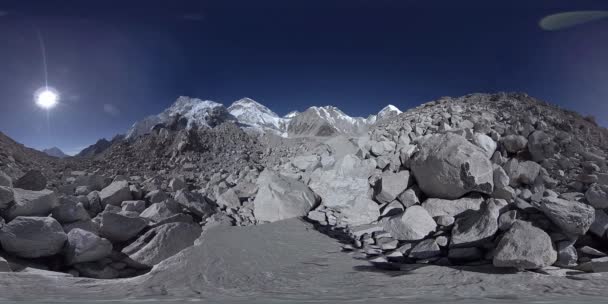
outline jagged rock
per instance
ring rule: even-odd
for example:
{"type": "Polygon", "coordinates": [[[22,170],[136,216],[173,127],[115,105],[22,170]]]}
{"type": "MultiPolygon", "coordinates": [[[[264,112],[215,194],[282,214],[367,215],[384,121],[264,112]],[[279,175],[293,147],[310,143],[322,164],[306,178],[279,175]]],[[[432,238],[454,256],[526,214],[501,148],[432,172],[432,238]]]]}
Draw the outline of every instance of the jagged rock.
{"type": "Polygon", "coordinates": [[[311,176],[310,187],[322,200],[322,205],[329,207],[337,207],[348,204],[357,197],[369,197],[368,193],[370,188],[368,181],[368,177],[372,175],[376,166],[376,162],[370,159],[362,160],[355,156],[348,154],[338,161],[333,168],[328,170],[320,169],[315,170],[311,176]]]}
{"type": "Polygon", "coordinates": [[[109,205],[119,206],[124,201],[132,200],[131,192],[127,181],[114,181],[108,186],[101,190],[99,194],[102,206],[109,205]]]}
{"type": "Polygon", "coordinates": [[[491,240],[498,229],[499,206],[495,203],[493,199],[489,199],[482,204],[480,210],[476,211],[470,211],[456,219],[452,232],[451,247],[472,247],[491,240]]]}
{"type": "Polygon", "coordinates": [[[468,210],[479,210],[484,200],[480,197],[465,197],[455,200],[450,200],[431,198],[428,199],[422,203],[422,207],[433,217],[441,216],[446,215],[456,217],[464,212],[468,210]]]}
{"type": "Polygon", "coordinates": [[[147,221],[138,216],[130,214],[124,214],[109,212],[104,212],[101,214],[100,235],[114,242],[124,242],[134,237],[147,226],[147,221]]]}
{"type": "Polygon", "coordinates": [[[101,199],[98,191],[93,191],[86,195],[89,202],[88,207],[88,211],[90,216],[93,217],[100,213],[103,209],[101,202],[101,199]]]}
{"type": "Polygon", "coordinates": [[[12,189],[8,187],[2,186],[0,186],[0,209],[6,209],[14,200],[14,193],[12,189]]]}
{"type": "Polygon", "coordinates": [[[204,196],[199,193],[196,193],[183,190],[179,190],[175,196],[175,200],[178,204],[182,206],[195,215],[204,219],[208,217],[217,212],[216,207],[213,203],[209,202],[204,196]]]}
{"type": "Polygon", "coordinates": [[[504,165],[504,169],[510,179],[509,185],[513,187],[517,187],[521,184],[527,184],[525,185],[533,184],[540,172],[541,166],[536,163],[531,161],[527,161],[519,162],[517,159],[513,158],[504,165]]]}
{"type": "Polygon", "coordinates": [[[500,140],[507,151],[507,152],[512,153],[517,153],[523,150],[527,147],[528,141],[526,138],[520,135],[507,135],[500,140]]]}
{"type": "Polygon", "coordinates": [[[426,210],[419,206],[415,205],[406,209],[404,213],[387,218],[385,218],[381,221],[382,225],[386,231],[390,232],[392,237],[399,240],[413,241],[414,240],[421,240],[436,229],[436,223],[426,210]]]}
{"type": "Polygon", "coordinates": [[[595,210],[595,214],[594,221],[591,226],[590,225],[589,231],[599,237],[604,237],[606,236],[606,232],[608,229],[608,216],[604,210],[597,209],[599,210],[595,210]]]}
{"type": "Polygon", "coordinates": [[[12,179],[1,170],[0,171],[0,186],[12,188],[13,186],[13,184],[12,179]]]}
{"type": "Polygon", "coordinates": [[[30,170],[21,177],[14,183],[14,187],[26,190],[38,191],[42,190],[46,188],[47,178],[43,175],[41,171],[37,170],[30,170]]]}
{"type": "Polygon", "coordinates": [[[202,229],[197,224],[179,223],[169,223],[151,229],[131,244],[121,251],[126,254],[133,260],[143,265],[149,266],[153,266],[166,259],[176,254],[185,248],[193,245],[195,240],[201,235],[202,229]]]}
{"type": "Polygon", "coordinates": [[[305,216],[312,209],[316,207],[318,201],[317,198],[311,189],[303,183],[294,179],[283,176],[270,170],[264,170],[260,175],[257,182],[259,189],[253,204],[254,208],[254,214],[257,220],[272,222],[289,218],[305,216]]]}
{"type": "Polygon", "coordinates": [[[161,202],[169,198],[171,196],[165,192],[161,190],[154,190],[152,191],[151,191],[145,195],[144,199],[152,204],[161,202]]]}
{"type": "Polygon", "coordinates": [[[78,228],[92,233],[96,235],[99,235],[99,225],[95,222],[89,219],[90,220],[86,220],[68,223],[62,225],[63,228],[65,233],[67,234],[73,229],[74,229],[78,228]]]}
{"type": "Polygon", "coordinates": [[[241,206],[240,198],[238,196],[232,188],[227,190],[217,198],[216,202],[220,207],[227,208],[237,208],[241,206]]]}
{"type": "Polygon", "coordinates": [[[583,235],[588,231],[594,220],[595,216],[595,211],[592,207],[576,201],[569,201],[553,197],[544,197],[540,203],[534,206],[541,211],[556,225],[565,233],[569,235],[583,235]]]}
{"type": "Polygon", "coordinates": [[[383,203],[389,203],[396,199],[398,195],[405,191],[411,183],[409,171],[405,170],[397,173],[389,172],[383,172],[380,181],[377,185],[378,185],[377,193],[375,197],[378,202],[383,203]]]}
{"type": "Polygon", "coordinates": [[[398,200],[402,203],[405,208],[415,205],[420,204],[420,203],[417,191],[414,189],[415,187],[408,189],[403,192],[397,196],[397,200],[398,200]]]}
{"type": "Polygon", "coordinates": [[[175,215],[180,212],[180,207],[177,202],[171,199],[158,203],[156,203],[151,205],[146,209],[140,213],[140,217],[149,219],[155,222],[158,222],[162,220],[175,215]]]}
{"type": "Polygon", "coordinates": [[[179,190],[185,189],[187,186],[187,185],[182,178],[177,177],[172,179],[171,179],[169,183],[169,187],[171,190],[171,191],[175,192],[179,190]]]}
{"type": "Polygon", "coordinates": [[[411,162],[412,172],[421,190],[430,197],[448,199],[457,199],[472,191],[491,194],[493,190],[493,169],[490,161],[483,150],[467,141],[463,136],[447,133],[449,134],[433,135],[428,137],[420,143],[419,151],[413,158],[411,162]]]}
{"type": "Polygon", "coordinates": [[[426,259],[438,256],[441,252],[439,246],[435,240],[431,238],[432,239],[427,239],[420,242],[413,247],[409,253],[409,257],[417,259],[426,259]]]}
{"type": "Polygon", "coordinates": [[[492,156],[496,150],[497,146],[496,142],[490,137],[484,134],[479,133],[475,133],[474,138],[474,143],[483,150],[489,160],[492,156]]]}
{"type": "Polygon", "coordinates": [[[588,246],[583,246],[578,249],[578,251],[584,255],[588,256],[597,257],[602,257],[606,256],[606,253],[600,251],[592,247],[588,246]]]}
{"type": "Polygon", "coordinates": [[[510,229],[513,224],[517,219],[517,210],[510,210],[500,215],[498,221],[498,229],[502,231],[506,231],[510,229]]]}
{"type": "Polygon", "coordinates": [[[13,188],[14,198],[14,204],[7,209],[3,210],[2,215],[8,222],[18,216],[46,216],[50,214],[52,209],[58,204],[58,199],[54,192],[49,190],[35,191],[19,189],[20,188],[13,188]]]}
{"type": "Polygon", "coordinates": [[[67,242],[65,252],[66,261],[68,265],[79,263],[97,261],[109,256],[112,251],[112,244],[106,239],[102,238],[91,232],[77,228],[71,230],[67,235],[67,242]]]}
{"type": "Polygon", "coordinates": [[[79,221],[84,221],[90,219],[90,217],[87,211],[84,207],[82,203],[72,200],[68,198],[61,198],[58,206],[52,209],[51,216],[61,223],[69,223],[79,221]]]}
{"type": "Polygon", "coordinates": [[[321,166],[321,160],[320,156],[316,155],[302,155],[304,156],[299,156],[295,157],[291,160],[291,164],[296,168],[302,171],[312,171],[321,166]]]}
{"type": "Polygon", "coordinates": [[[371,153],[376,156],[380,156],[385,155],[394,151],[397,144],[391,141],[385,141],[377,142],[373,141],[372,143],[371,141],[371,153]]]}
{"type": "Polygon", "coordinates": [[[250,198],[253,198],[256,194],[258,190],[258,188],[256,184],[248,182],[239,182],[235,187],[231,188],[235,193],[239,199],[241,201],[245,201],[250,198]]]}
{"type": "Polygon", "coordinates": [[[336,209],[341,213],[337,216],[340,222],[349,226],[357,226],[361,225],[368,224],[375,221],[379,218],[380,214],[379,207],[377,203],[370,199],[360,197],[352,201],[351,204],[339,207],[336,209]]]}
{"type": "Polygon", "coordinates": [[[14,254],[19,257],[28,258],[35,258],[55,255],[61,251],[67,238],[61,226],[55,219],[48,217],[40,217],[18,216],[3,227],[0,232],[0,242],[4,251],[14,254]]]}
{"type": "Polygon", "coordinates": [[[547,158],[552,157],[555,153],[555,144],[552,138],[543,131],[534,131],[528,138],[528,149],[534,161],[539,162],[547,158]]]}
{"type": "Polygon", "coordinates": [[[384,217],[389,216],[400,214],[404,212],[405,208],[402,203],[401,203],[397,200],[395,200],[388,204],[387,204],[382,208],[380,216],[384,217]]]}
{"type": "Polygon", "coordinates": [[[536,269],[551,265],[557,260],[557,255],[550,238],[548,234],[542,230],[533,226],[529,223],[521,221],[516,221],[509,230],[502,237],[495,250],[493,261],[493,265],[497,267],[511,267],[519,269],[536,269]]]}
{"type": "Polygon", "coordinates": [[[577,265],[578,255],[572,241],[562,241],[557,243],[557,260],[555,265],[562,267],[572,267],[577,265]]]}
{"type": "Polygon", "coordinates": [[[596,183],[590,186],[585,194],[585,197],[589,203],[591,205],[595,208],[600,209],[604,209],[608,208],[608,185],[600,185],[596,183]]]}
{"type": "Polygon", "coordinates": [[[138,214],[142,212],[146,209],[146,202],[142,200],[134,200],[130,201],[124,201],[121,203],[121,207],[123,211],[130,211],[138,213],[138,214]]]}

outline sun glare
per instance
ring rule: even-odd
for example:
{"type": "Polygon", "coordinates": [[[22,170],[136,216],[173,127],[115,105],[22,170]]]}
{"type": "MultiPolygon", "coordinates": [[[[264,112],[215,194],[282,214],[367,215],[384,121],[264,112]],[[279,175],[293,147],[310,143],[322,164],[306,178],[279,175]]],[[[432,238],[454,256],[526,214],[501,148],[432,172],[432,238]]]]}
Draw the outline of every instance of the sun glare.
{"type": "Polygon", "coordinates": [[[36,94],[36,104],[40,107],[45,109],[49,109],[52,108],[57,105],[59,97],[56,91],[50,88],[44,88],[39,90],[36,94]]]}

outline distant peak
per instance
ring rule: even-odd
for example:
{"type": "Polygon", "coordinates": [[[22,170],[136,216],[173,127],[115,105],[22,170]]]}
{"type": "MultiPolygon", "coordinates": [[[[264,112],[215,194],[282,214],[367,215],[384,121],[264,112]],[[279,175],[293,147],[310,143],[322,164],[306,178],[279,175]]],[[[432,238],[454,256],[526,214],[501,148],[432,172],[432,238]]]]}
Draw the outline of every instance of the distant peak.
{"type": "Polygon", "coordinates": [[[298,115],[299,114],[301,113],[298,111],[293,111],[291,112],[290,112],[283,117],[286,118],[292,118],[298,115]]]}
{"type": "Polygon", "coordinates": [[[389,104],[380,111],[381,112],[395,112],[402,113],[402,111],[395,106],[391,104],[389,104]]]}

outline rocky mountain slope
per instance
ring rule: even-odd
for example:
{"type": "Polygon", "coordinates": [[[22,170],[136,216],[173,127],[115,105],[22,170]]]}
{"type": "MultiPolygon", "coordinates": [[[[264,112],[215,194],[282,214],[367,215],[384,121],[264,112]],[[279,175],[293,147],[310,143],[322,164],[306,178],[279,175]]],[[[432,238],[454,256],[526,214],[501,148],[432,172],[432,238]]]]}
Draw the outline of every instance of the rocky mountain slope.
{"type": "Polygon", "coordinates": [[[69,157],[63,151],[56,147],[51,147],[53,148],[44,149],[42,152],[50,156],[51,156],[59,158],[69,157]]]}

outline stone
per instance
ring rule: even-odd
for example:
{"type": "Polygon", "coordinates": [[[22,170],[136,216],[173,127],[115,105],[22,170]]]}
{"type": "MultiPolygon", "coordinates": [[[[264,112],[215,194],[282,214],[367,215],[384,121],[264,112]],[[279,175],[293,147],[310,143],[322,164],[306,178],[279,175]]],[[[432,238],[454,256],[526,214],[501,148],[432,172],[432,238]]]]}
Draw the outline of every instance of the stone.
{"type": "Polygon", "coordinates": [[[101,190],[99,194],[102,206],[103,207],[109,204],[109,205],[120,206],[123,201],[132,200],[131,192],[127,181],[115,181],[106,187],[101,190]]]}
{"type": "Polygon", "coordinates": [[[438,236],[435,240],[437,244],[441,247],[446,247],[448,245],[449,241],[448,237],[441,235],[442,236],[438,236]]]}
{"type": "Polygon", "coordinates": [[[598,209],[599,210],[595,210],[595,214],[594,221],[590,227],[589,230],[590,232],[599,237],[604,237],[606,236],[606,232],[608,229],[608,216],[604,210],[598,209]]]}
{"type": "Polygon", "coordinates": [[[175,177],[177,178],[172,178],[169,183],[169,189],[170,187],[171,191],[176,192],[179,190],[185,189],[187,186],[187,185],[183,179],[179,177],[175,177]]]}
{"type": "Polygon", "coordinates": [[[50,217],[40,217],[18,216],[10,222],[2,227],[0,231],[0,242],[4,251],[23,258],[36,258],[55,255],[61,251],[67,238],[60,224],[54,219],[50,217]]]}
{"type": "Polygon", "coordinates": [[[121,207],[123,211],[130,211],[138,213],[138,214],[142,212],[146,209],[146,202],[142,200],[132,200],[128,201],[124,201],[121,203],[121,207]]]}
{"type": "Polygon", "coordinates": [[[476,261],[482,259],[483,253],[479,248],[473,247],[469,247],[467,248],[450,248],[448,252],[448,258],[454,261],[461,262],[476,261]]]}
{"type": "Polygon", "coordinates": [[[12,189],[8,187],[4,186],[0,186],[0,209],[6,209],[14,200],[14,193],[12,189]]]}
{"type": "Polygon", "coordinates": [[[296,156],[291,160],[291,164],[296,168],[301,171],[312,171],[316,169],[317,168],[321,167],[321,160],[320,156],[316,155],[304,155],[300,156],[296,156]]]}
{"type": "Polygon", "coordinates": [[[599,258],[595,258],[590,260],[591,271],[596,272],[594,273],[608,272],[608,257],[603,257],[599,258]]]}
{"type": "Polygon", "coordinates": [[[380,217],[380,213],[378,204],[372,200],[364,197],[360,197],[352,201],[351,204],[335,208],[339,211],[338,220],[339,218],[340,223],[350,226],[358,226],[371,223],[376,221],[380,217]]]}
{"type": "Polygon", "coordinates": [[[227,190],[217,198],[216,202],[218,206],[225,208],[237,208],[241,207],[241,202],[239,197],[233,189],[232,188],[227,190]]]}
{"type": "Polygon", "coordinates": [[[409,257],[416,259],[426,259],[438,256],[441,252],[439,246],[435,240],[431,238],[432,239],[427,239],[420,242],[413,247],[409,253],[409,257]]]}
{"type": "Polygon", "coordinates": [[[493,199],[486,200],[478,211],[470,211],[457,218],[452,229],[452,237],[450,245],[452,247],[472,247],[491,240],[498,229],[499,206],[495,202],[493,199]]]}
{"type": "Polygon", "coordinates": [[[601,185],[596,183],[591,185],[585,193],[585,197],[590,205],[597,209],[604,209],[608,208],[608,185],[601,185]]]}
{"type": "Polygon", "coordinates": [[[192,192],[184,190],[179,190],[175,195],[175,201],[184,208],[195,215],[203,219],[205,219],[210,216],[216,213],[217,211],[216,205],[211,202],[205,197],[201,193],[192,192]]]}
{"type": "Polygon", "coordinates": [[[14,187],[26,190],[38,191],[42,190],[46,188],[47,180],[40,170],[31,170],[27,172],[14,183],[14,187]]]}
{"type": "Polygon", "coordinates": [[[572,267],[577,265],[578,255],[572,241],[562,241],[557,243],[557,260],[555,263],[556,266],[565,267],[572,267]]]}
{"type": "Polygon", "coordinates": [[[73,183],[77,186],[83,186],[93,191],[98,191],[102,189],[107,185],[105,177],[100,175],[92,174],[94,175],[83,175],[77,176],[75,182],[73,183]]]}
{"type": "Polygon", "coordinates": [[[158,203],[153,204],[140,213],[140,217],[148,219],[157,222],[180,213],[180,208],[179,204],[172,199],[168,199],[168,200],[158,203]]]}
{"type": "Polygon", "coordinates": [[[493,169],[490,161],[483,150],[472,144],[463,137],[455,134],[448,133],[439,135],[431,135],[421,142],[419,146],[420,151],[414,155],[411,164],[412,172],[421,190],[430,197],[448,199],[457,199],[472,191],[491,194],[493,190],[493,169]]]}
{"type": "Polygon", "coordinates": [[[397,196],[397,199],[402,203],[405,208],[415,205],[420,204],[419,198],[416,190],[414,189],[415,187],[408,189],[403,192],[397,196]]]}
{"type": "Polygon", "coordinates": [[[46,216],[50,214],[52,210],[58,203],[58,199],[54,192],[50,190],[35,191],[19,189],[20,188],[13,188],[14,198],[14,204],[2,212],[4,218],[8,221],[10,221],[18,216],[46,216]]]}
{"type": "Polygon", "coordinates": [[[396,143],[391,141],[383,141],[379,142],[373,141],[371,143],[371,153],[375,156],[380,156],[388,154],[394,151],[396,147],[396,143]]]}
{"type": "Polygon", "coordinates": [[[445,215],[441,215],[433,218],[435,219],[435,220],[438,225],[444,227],[449,227],[453,225],[455,221],[455,219],[453,216],[445,215]]]}
{"type": "Polygon", "coordinates": [[[509,177],[511,182],[508,184],[512,187],[516,187],[521,184],[530,185],[534,183],[540,172],[541,166],[537,163],[530,161],[526,161],[520,162],[514,158],[507,162],[504,166],[505,171],[509,177]]]}
{"type": "Polygon", "coordinates": [[[13,187],[13,183],[11,178],[2,171],[0,169],[0,186],[12,188],[13,187]]]}
{"type": "Polygon", "coordinates": [[[104,212],[101,214],[100,235],[108,239],[113,242],[123,242],[133,238],[147,226],[147,221],[144,219],[138,216],[130,214],[125,214],[109,212],[104,212]]]}
{"type": "Polygon", "coordinates": [[[544,197],[541,202],[533,205],[542,212],[556,225],[565,233],[569,235],[583,235],[587,232],[594,221],[595,215],[595,210],[591,206],[575,201],[569,201],[553,197],[544,197]]]}
{"type": "Polygon", "coordinates": [[[90,218],[89,214],[84,207],[82,203],[72,200],[68,198],[61,198],[58,206],[52,209],[51,215],[59,222],[63,224],[72,222],[89,220],[90,218]]]}
{"type": "Polygon", "coordinates": [[[99,225],[95,222],[89,219],[90,220],[86,220],[68,223],[62,225],[63,228],[65,233],[67,234],[73,229],[79,228],[80,229],[90,232],[94,234],[99,235],[99,225]]]}
{"type": "Polygon", "coordinates": [[[303,183],[295,179],[283,176],[273,171],[266,169],[260,175],[257,182],[259,189],[253,204],[254,208],[254,215],[258,221],[272,222],[290,218],[306,216],[308,212],[317,206],[318,200],[314,192],[307,186],[303,183]]]}
{"type": "Polygon", "coordinates": [[[201,235],[202,229],[197,224],[181,223],[169,223],[153,228],[144,234],[131,244],[123,249],[122,252],[128,255],[130,259],[140,264],[151,267],[176,254],[184,249],[193,245],[195,240],[201,235]]]}
{"type": "Polygon", "coordinates": [[[533,226],[529,223],[521,221],[516,221],[509,230],[503,235],[495,249],[493,260],[494,267],[510,267],[520,269],[537,269],[552,265],[557,259],[557,253],[548,234],[542,230],[533,226]]]}
{"type": "Polygon", "coordinates": [[[608,256],[606,254],[606,253],[600,251],[592,247],[588,246],[584,246],[580,248],[579,247],[578,251],[583,254],[587,256],[600,257],[608,256]]]}
{"type": "Polygon", "coordinates": [[[102,205],[101,204],[101,199],[98,191],[93,191],[86,195],[89,202],[88,211],[90,216],[93,217],[100,213],[103,209],[102,205]]]}
{"type": "Polygon", "coordinates": [[[556,150],[554,141],[549,135],[542,131],[534,131],[528,138],[528,149],[534,161],[539,162],[547,158],[552,158],[555,154],[556,150]]]}
{"type": "Polygon", "coordinates": [[[97,263],[90,262],[88,263],[83,263],[75,264],[74,267],[82,276],[87,277],[99,279],[114,279],[119,277],[120,275],[119,271],[113,268],[109,265],[104,265],[97,263]]]}
{"type": "Polygon", "coordinates": [[[152,204],[161,202],[169,198],[171,196],[165,192],[161,190],[154,190],[147,193],[144,197],[144,199],[152,204]]]}
{"type": "Polygon", "coordinates": [[[376,164],[374,160],[370,159],[362,160],[354,155],[349,154],[337,161],[333,168],[329,169],[317,169],[311,175],[310,188],[322,199],[322,205],[329,207],[337,207],[342,205],[346,205],[358,197],[369,197],[370,185],[369,187],[368,179],[375,170],[376,164]]]}
{"type": "Polygon", "coordinates": [[[405,209],[405,207],[399,201],[396,200],[386,205],[382,208],[381,217],[391,216],[403,213],[405,209]]]}
{"type": "Polygon", "coordinates": [[[475,133],[474,136],[474,143],[484,151],[488,159],[492,157],[492,156],[496,150],[497,146],[496,142],[490,137],[484,134],[480,133],[475,133]]]}
{"type": "Polygon", "coordinates": [[[505,212],[499,216],[498,221],[498,229],[501,231],[506,231],[510,229],[512,225],[517,219],[517,210],[511,210],[505,212]]]}
{"type": "Polygon", "coordinates": [[[67,264],[70,265],[78,263],[98,261],[109,256],[112,251],[112,244],[106,239],[102,238],[91,232],[77,228],[70,231],[67,235],[67,243],[64,252],[67,264]]]}
{"type": "Polygon", "coordinates": [[[12,272],[12,270],[9,263],[2,257],[0,257],[0,272],[12,272]]]}
{"type": "Polygon", "coordinates": [[[454,200],[450,200],[431,198],[428,199],[422,203],[422,207],[433,217],[445,215],[449,216],[456,217],[464,212],[468,210],[479,210],[484,200],[480,197],[465,197],[458,199],[454,200]]]}
{"type": "Polygon", "coordinates": [[[248,182],[239,182],[235,187],[231,188],[235,193],[241,202],[244,201],[248,200],[249,198],[253,198],[256,194],[258,190],[258,188],[256,184],[248,182]]]}
{"type": "Polygon", "coordinates": [[[420,206],[415,205],[406,209],[404,213],[387,218],[382,219],[381,223],[385,230],[389,232],[394,239],[409,241],[420,240],[424,238],[436,229],[436,223],[426,210],[420,206]]]}
{"type": "Polygon", "coordinates": [[[380,203],[389,203],[395,200],[397,196],[406,190],[411,183],[410,175],[409,171],[405,170],[396,173],[390,172],[383,172],[380,182],[377,185],[378,189],[375,198],[380,203]]]}
{"type": "Polygon", "coordinates": [[[507,152],[512,153],[517,153],[525,149],[526,149],[528,142],[527,138],[524,137],[520,135],[516,135],[512,134],[514,135],[508,135],[502,138],[501,137],[501,142],[507,152]]]}

